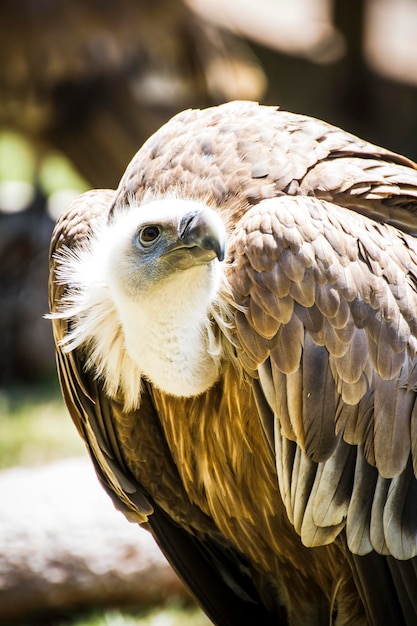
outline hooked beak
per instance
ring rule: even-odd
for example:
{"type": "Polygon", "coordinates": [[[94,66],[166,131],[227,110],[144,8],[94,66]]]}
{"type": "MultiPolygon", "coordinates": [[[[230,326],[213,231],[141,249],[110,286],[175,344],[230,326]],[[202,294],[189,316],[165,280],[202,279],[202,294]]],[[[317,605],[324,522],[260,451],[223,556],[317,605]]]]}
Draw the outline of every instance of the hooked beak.
{"type": "Polygon", "coordinates": [[[207,257],[207,261],[217,257],[219,261],[223,261],[225,257],[227,242],[227,234],[223,222],[217,213],[211,209],[201,209],[203,210],[193,212],[183,217],[179,226],[179,238],[180,242],[192,251],[195,247],[195,257],[207,257]]]}

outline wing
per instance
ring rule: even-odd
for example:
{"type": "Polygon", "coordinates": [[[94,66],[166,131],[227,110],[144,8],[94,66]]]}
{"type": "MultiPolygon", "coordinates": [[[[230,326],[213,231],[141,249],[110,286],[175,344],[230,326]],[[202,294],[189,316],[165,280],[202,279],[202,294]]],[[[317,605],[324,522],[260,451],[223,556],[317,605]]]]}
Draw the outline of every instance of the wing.
{"type": "MultiPolygon", "coordinates": [[[[279,488],[290,520],[306,546],[320,546],[344,536],[352,555],[387,555],[392,578],[402,579],[401,585],[414,585],[405,593],[412,600],[412,624],[417,614],[415,595],[417,536],[417,432],[416,427],[417,347],[417,240],[393,227],[380,224],[364,216],[325,201],[307,197],[282,197],[264,201],[247,212],[237,225],[231,243],[228,277],[236,306],[236,339],[240,362],[259,382],[276,422],[268,430],[273,433],[279,488]]],[[[368,560],[354,559],[360,569],[368,560]]]]}
{"type": "Polygon", "coordinates": [[[95,379],[86,369],[86,356],[81,348],[66,352],[61,343],[68,331],[68,322],[59,315],[60,305],[64,301],[67,287],[59,270],[61,255],[76,254],[78,249],[88,245],[88,238],[102,220],[107,219],[109,206],[114,196],[114,191],[98,190],[84,194],[73,203],[57,223],[51,242],[49,294],[57,359],[57,367],[64,400],[80,435],[85,442],[100,481],[118,509],[131,521],[140,523],[150,530],[173,567],[214,623],[224,626],[233,626],[237,620],[261,620],[263,624],[278,623],[262,605],[243,559],[223,542],[212,522],[187,498],[161,429],[160,422],[147,387],[143,391],[140,411],[126,413],[117,401],[108,398],[99,379],[95,379]]]}

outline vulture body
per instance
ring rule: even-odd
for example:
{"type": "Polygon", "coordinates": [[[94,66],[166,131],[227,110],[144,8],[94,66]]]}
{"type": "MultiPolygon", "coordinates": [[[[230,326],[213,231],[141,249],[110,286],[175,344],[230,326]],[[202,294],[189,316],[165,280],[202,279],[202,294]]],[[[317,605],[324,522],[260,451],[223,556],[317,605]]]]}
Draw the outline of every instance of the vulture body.
{"type": "Polygon", "coordinates": [[[346,624],[417,624],[417,291],[417,169],[411,161],[318,120],[247,102],[233,102],[218,107],[181,112],[151,137],[130,162],[117,190],[90,191],[74,202],[56,224],[51,246],[50,304],[63,397],[106,490],[128,518],[146,526],[213,622],[220,625],[251,623],[291,625],[346,624]]]}

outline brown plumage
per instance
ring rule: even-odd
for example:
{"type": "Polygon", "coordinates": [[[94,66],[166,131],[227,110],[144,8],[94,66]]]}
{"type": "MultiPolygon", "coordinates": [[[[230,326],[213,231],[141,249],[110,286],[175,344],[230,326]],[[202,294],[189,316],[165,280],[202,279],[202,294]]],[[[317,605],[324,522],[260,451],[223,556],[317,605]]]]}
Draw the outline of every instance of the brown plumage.
{"type": "Polygon", "coordinates": [[[132,520],[146,525],[213,621],[218,624],[258,622],[264,624],[415,624],[417,619],[417,436],[416,432],[417,244],[416,240],[417,170],[412,161],[359,139],[320,121],[244,101],[178,114],[146,142],[129,165],[116,191],[100,190],[82,195],[57,222],[51,246],[50,299],[60,380],[69,411],[90,452],[99,477],[116,504],[132,520]]]}

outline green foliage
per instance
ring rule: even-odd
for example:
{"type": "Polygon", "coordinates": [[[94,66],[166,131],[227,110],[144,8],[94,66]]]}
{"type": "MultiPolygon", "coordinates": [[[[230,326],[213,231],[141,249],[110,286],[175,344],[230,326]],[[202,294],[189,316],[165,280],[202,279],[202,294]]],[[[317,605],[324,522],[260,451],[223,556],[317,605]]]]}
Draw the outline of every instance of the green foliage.
{"type": "Polygon", "coordinates": [[[19,387],[0,391],[0,469],[17,465],[38,465],[64,457],[83,453],[85,448],[74,427],[63,403],[58,384],[54,381],[36,388],[27,388],[23,389],[19,387]]]}
{"type": "Polygon", "coordinates": [[[67,626],[209,626],[211,623],[205,615],[196,607],[184,607],[180,605],[174,605],[161,609],[154,609],[144,612],[137,613],[114,611],[97,612],[77,619],[69,625],[67,621],[67,626]]]}
{"type": "Polygon", "coordinates": [[[70,161],[61,153],[57,151],[50,151],[36,162],[35,154],[32,146],[23,135],[7,130],[0,130],[0,181],[13,180],[22,181],[33,183],[36,175],[44,191],[47,196],[61,189],[73,189],[82,192],[88,188],[88,184],[76,170],[70,161]]]}
{"type": "Polygon", "coordinates": [[[61,154],[57,152],[49,152],[42,161],[39,171],[39,178],[42,186],[47,196],[62,189],[74,189],[80,192],[85,191],[88,187],[87,183],[78,173],[69,161],[61,154]]]}
{"type": "Polygon", "coordinates": [[[0,131],[0,180],[19,180],[29,182],[33,181],[35,166],[35,161],[33,152],[29,144],[22,135],[11,131],[0,131]]]}

